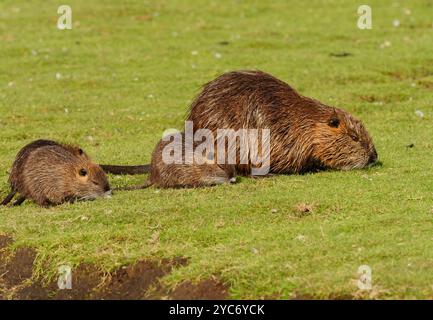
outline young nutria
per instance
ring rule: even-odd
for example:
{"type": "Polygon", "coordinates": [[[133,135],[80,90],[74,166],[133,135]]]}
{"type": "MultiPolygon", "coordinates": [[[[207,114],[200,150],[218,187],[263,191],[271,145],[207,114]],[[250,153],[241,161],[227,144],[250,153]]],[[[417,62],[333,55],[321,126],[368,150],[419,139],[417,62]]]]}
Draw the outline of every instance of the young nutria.
{"type": "MultiPolygon", "coordinates": [[[[334,169],[347,170],[366,167],[377,161],[377,154],[371,138],[361,122],[343,110],[328,106],[316,100],[302,96],[286,83],[266,73],[259,71],[235,71],[224,74],[207,84],[192,104],[187,120],[192,121],[194,126],[194,131],[204,128],[215,132],[219,129],[224,129],[228,128],[236,130],[244,128],[270,129],[270,173],[300,173],[322,169],[334,169]]],[[[238,160],[236,167],[238,174],[248,175],[251,171],[251,165],[241,165],[238,160]]]]}
{"type": "Polygon", "coordinates": [[[11,189],[10,194],[3,200],[2,205],[8,204],[14,197],[16,193],[19,193],[19,197],[14,203],[14,205],[19,205],[27,199],[31,199],[41,206],[47,206],[60,204],[67,201],[72,202],[76,200],[91,200],[100,197],[106,197],[111,195],[111,189],[107,178],[104,172],[98,165],[93,163],[86,153],[78,147],[59,143],[47,140],[37,140],[25,146],[17,155],[12,167],[9,178],[11,189]]]}
{"type": "MultiPolygon", "coordinates": [[[[235,165],[220,165],[216,164],[216,155],[212,152],[196,153],[195,158],[192,152],[190,153],[185,151],[185,137],[184,133],[176,133],[169,138],[160,140],[152,154],[150,174],[148,181],[143,185],[127,188],[126,190],[142,189],[152,185],[161,188],[194,188],[217,185],[227,183],[234,183],[236,179],[235,165]],[[175,150],[179,150],[181,154],[176,154],[175,150]]],[[[197,141],[193,146],[193,151],[198,146],[197,141]]]]}

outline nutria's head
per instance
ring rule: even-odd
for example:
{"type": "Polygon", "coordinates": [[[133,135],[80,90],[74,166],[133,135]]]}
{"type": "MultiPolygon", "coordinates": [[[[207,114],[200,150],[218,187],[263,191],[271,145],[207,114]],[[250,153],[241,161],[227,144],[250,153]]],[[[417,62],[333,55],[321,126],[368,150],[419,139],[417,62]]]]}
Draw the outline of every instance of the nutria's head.
{"type": "Polygon", "coordinates": [[[328,108],[329,112],[317,123],[314,129],[315,135],[313,156],[324,168],[343,170],[348,170],[362,168],[369,166],[377,161],[378,156],[372,140],[362,123],[345,111],[332,108],[328,108]]]}
{"type": "MultiPolygon", "coordinates": [[[[92,162],[90,158],[80,147],[66,144],[43,147],[35,151],[33,162],[38,159],[38,164],[33,164],[30,171],[36,171],[40,181],[49,176],[57,180],[57,192],[47,192],[48,198],[56,194],[62,194],[62,198],[69,200],[93,200],[98,198],[111,196],[111,190],[107,176],[100,166],[92,162]],[[38,168],[40,166],[44,167],[38,168]]],[[[58,203],[51,198],[51,202],[58,203]]]]}
{"type": "Polygon", "coordinates": [[[111,190],[107,176],[100,166],[92,162],[86,153],[81,149],[77,147],[73,147],[69,150],[74,154],[74,161],[70,164],[72,165],[70,170],[68,170],[72,177],[71,190],[73,194],[73,197],[79,200],[93,200],[102,197],[111,197],[111,190]]]}

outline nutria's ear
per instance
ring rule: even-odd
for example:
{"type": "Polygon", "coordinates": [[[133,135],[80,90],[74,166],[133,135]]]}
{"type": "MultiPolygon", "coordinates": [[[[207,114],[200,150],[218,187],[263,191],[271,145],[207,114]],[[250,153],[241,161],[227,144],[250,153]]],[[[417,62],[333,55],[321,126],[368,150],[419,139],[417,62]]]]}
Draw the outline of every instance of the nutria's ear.
{"type": "Polygon", "coordinates": [[[79,155],[83,155],[84,151],[80,148],[78,150],[79,155]]]}
{"type": "Polygon", "coordinates": [[[333,116],[330,120],[329,118],[328,124],[329,126],[334,128],[338,128],[338,127],[340,123],[340,121],[337,117],[333,116]]]}

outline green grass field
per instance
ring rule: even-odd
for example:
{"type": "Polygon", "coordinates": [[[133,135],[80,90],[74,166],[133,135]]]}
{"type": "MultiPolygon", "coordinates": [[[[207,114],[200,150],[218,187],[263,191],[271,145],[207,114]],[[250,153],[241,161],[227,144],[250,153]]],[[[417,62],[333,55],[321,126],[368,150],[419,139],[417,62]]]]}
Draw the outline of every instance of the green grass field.
{"type": "MultiPolygon", "coordinates": [[[[10,234],[15,240],[13,247],[34,247],[38,253],[33,278],[55,278],[58,265],[92,263],[107,271],[138,260],[189,257],[188,265],[176,269],[161,281],[171,288],[185,280],[196,282],[214,276],[229,285],[230,298],[290,298],[298,296],[329,298],[347,295],[363,298],[433,298],[433,139],[433,2],[428,0],[404,1],[367,1],[373,11],[373,30],[357,29],[359,1],[131,1],[69,1],[73,14],[73,29],[62,31],[56,29],[58,1],[0,1],[0,190],[2,197],[8,192],[8,171],[19,149],[34,139],[47,138],[80,144],[97,162],[127,164],[148,163],[153,148],[166,128],[182,128],[189,105],[204,83],[229,70],[258,69],[268,72],[289,83],[303,94],[347,110],[363,121],[373,137],[382,165],[366,170],[271,177],[264,179],[241,178],[237,185],[191,190],[160,190],[153,188],[130,192],[118,192],[110,199],[43,209],[28,201],[19,208],[0,208],[0,234],[10,234]],[[373,286],[372,290],[360,291],[356,285],[359,265],[371,266],[373,286]],[[310,214],[301,214],[296,207],[301,204],[312,205],[310,214]],[[345,57],[332,56],[344,52],[351,53],[345,57]]],[[[147,176],[127,177],[110,176],[111,184],[115,187],[142,182],[147,176]]]]}

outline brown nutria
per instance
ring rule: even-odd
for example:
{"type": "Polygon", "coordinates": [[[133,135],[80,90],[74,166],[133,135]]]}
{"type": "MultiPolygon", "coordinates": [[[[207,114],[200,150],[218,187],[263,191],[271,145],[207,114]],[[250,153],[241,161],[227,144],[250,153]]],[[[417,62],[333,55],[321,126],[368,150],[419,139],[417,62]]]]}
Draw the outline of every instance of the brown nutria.
{"type": "Polygon", "coordinates": [[[80,148],[76,146],[61,144],[54,141],[46,140],[37,140],[25,146],[17,155],[12,167],[9,178],[11,189],[10,194],[3,200],[2,205],[6,205],[14,198],[15,194],[19,193],[19,197],[14,203],[14,205],[19,205],[27,199],[33,200],[41,206],[47,206],[60,204],[64,202],[72,202],[78,200],[91,200],[101,197],[107,197],[111,195],[111,189],[107,178],[104,172],[98,165],[93,163],[87,154],[80,148]]]}
{"type": "MultiPolygon", "coordinates": [[[[343,110],[328,106],[318,101],[301,95],[294,89],[284,82],[266,73],[259,71],[236,71],[226,73],[205,85],[192,104],[187,120],[192,121],[194,128],[194,132],[200,129],[209,129],[215,134],[219,128],[236,130],[249,128],[270,130],[270,162],[269,173],[300,173],[325,169],[334,169],[347,170],[366,167],[377,161],[377,153],[371,138],[361,122],[343,110]]],[[[141,167],[119,166],[111,171],[109,165],[106,172],[130,174],[148,173],[150,168],[146,165],[141,167]]],[[[238,144],[236,170],[241,175],[251,175],[251,164],[239,164],[240,152],[238,144]]]]}
{"type": "MultiPolygon", "coordinates": [[[[300,173],[322,169],[334,169],[347,170],[366,167],[377,161],[377,154],[371,138],[361,122],[343,110],[328,106],[318,101],[301,95],[286,83],[266,73],[259,71],[236,71],[226,73],[207,84],[193,102],[187,120],[192,121],[195,131],[202,128],[209,129],[215,133],[219,129],[230,129],[237,130],[245,128],[270,129],[270,173],[300,173]]],[[[247,175],[251,173],[251,165],[242,165],[237,158],[236,170],[240,174],[247,175]]]]}
{"type": "MultiPolygon", "coordinates": [[[[214,152],[206,150],[195,155],[186,151],[184,133],[176,133],[169,137],[161,139],[153,151],[150,169],[150,175],[148,181],[143,185],[126,188],[122,190],[129,190],[142,189],[152,185],[161,188],[194,188],[217,185],[227,183],[234,183],[236,180],[236,175],[235,166],[226,164],[222,165],[216,164],[216,156],[214,152]],[[180,154],[176,154],[175,150],[179,150],[180,154]]],[[[198,143],[194,142],[193,148],[197,147],[198,143]]]]}

